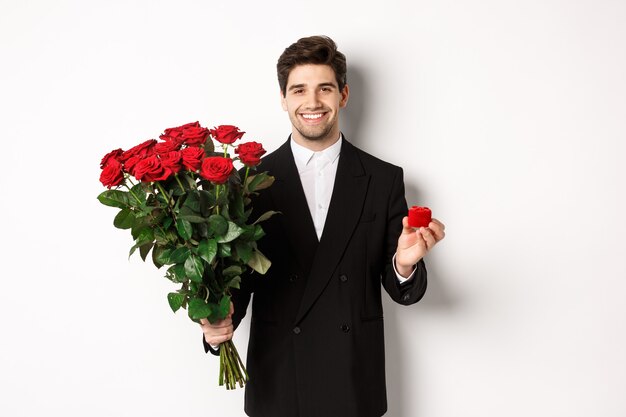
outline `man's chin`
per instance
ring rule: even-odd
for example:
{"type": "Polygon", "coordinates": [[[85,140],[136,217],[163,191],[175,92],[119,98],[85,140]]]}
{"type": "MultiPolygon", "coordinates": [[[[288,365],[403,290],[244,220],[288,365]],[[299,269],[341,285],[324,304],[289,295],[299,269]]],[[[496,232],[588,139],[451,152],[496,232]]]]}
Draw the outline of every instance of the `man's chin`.
{"type": "Polygon", "coordinates": [[[298,129],[298,131],[301,137],[307,140],[312,141],[323,141],[329,139],[329,135],[332,129],[327,129],[322,132],[309,132],[298,129]]]}

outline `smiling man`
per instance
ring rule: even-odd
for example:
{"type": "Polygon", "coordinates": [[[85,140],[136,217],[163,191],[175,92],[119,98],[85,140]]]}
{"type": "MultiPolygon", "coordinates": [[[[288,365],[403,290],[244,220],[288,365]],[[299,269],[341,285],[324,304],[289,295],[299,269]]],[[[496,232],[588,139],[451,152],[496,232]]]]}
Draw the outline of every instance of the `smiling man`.
{"type": "Polygon", "coordinates": [[[334,70],[328,65],[304,64],[292,68],[288,76],[288,84],[281,88],[281,101],[283,109],[287,111],[292,125],[292,139],[303,146],[315,151],[320,151],[328,147],[339,139],[339,109],[345,107],[348,101],[349,91],[348,85],[344,84],[341,89],[336,80],[334,70]]]}
{"type": "Polygon", "coordinates": [[[426,271],[423,258],[444,236],[444,225],[435,219],[425,228],[414,229],[408,226],[402,169],[373,157],[352,145],[340,132],[340,111],[348,104],[349,88],[346,82],[346,59],[329,37],[315,36],[301,39],[287,48],[279,59],[277,66],[282,107],[288,114],[293,130],[285,145],[263,159],[262,167],[276,178],[275,184],[254,202],[255,213],[275,210],[281,213],[263,224],[267,235],[259,242],[260,249],[273,263],[266,276],[245,276],[239,290],[233,294],[233,313],[228,319],[212,324],[203,320],[205,350],[217,353],[218,344],[230,339],[245,314],[252,298],[252,309],[247,364],[250,381],[246,386],[245,411],[251,417],[381,417],[386,411],[384,336],[381,285],[395,302],[405,305],[416,304],[426,291],[426,271]]]}

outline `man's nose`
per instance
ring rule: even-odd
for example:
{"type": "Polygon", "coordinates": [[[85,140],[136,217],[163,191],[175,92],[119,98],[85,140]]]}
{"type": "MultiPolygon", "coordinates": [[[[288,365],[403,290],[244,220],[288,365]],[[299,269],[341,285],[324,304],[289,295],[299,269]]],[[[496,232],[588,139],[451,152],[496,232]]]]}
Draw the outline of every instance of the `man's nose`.
{"type": "Polygon", "coordinates": [[[320,100],[317,92],[309,92],[311,93],[307,94],[306,101],[306,107],[310,109],[316,109],[322,107],[322,104],[320,100]]]}

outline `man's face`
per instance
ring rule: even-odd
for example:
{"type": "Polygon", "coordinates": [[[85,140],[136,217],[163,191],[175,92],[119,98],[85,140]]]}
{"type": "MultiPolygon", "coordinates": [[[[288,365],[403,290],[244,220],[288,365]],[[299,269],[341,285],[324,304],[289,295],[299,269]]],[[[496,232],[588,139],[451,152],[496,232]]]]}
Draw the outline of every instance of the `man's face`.
{"type": "Polygon", "coordinates": [[[283,109],[288,112],[292,125],[292,136],[296,141],[304,144],[308,141],[314,141],[320,143],[328,142],[332,144],[339,136],[339,109],[345,107],[348,100],[349,90],[347,85],[340,91],[338,87],[334,71],[330,66],[308,64],[294,67],[291,71],[288,78],[285,95],[281,94],[281,101],[283,109]]]}

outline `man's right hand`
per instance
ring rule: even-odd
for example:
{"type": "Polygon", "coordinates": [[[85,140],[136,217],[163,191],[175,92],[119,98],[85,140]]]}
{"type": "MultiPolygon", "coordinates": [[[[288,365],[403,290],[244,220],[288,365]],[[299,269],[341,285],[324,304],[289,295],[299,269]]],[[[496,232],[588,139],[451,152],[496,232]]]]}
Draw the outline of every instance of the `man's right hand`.
{"type": "Polygon", "coordinates": [[[226,341],[232,339],[234,331],[232,321],[232,317],[234,310],[234,306],[231,301],[229,315],[224,319],[211,324],[206,318],[200,320],[201,326],[204,336],[206,342],[214,348],[226,341]]]}

